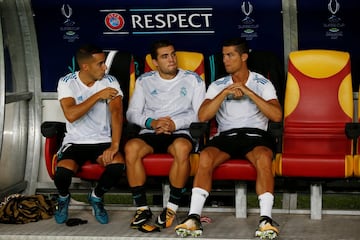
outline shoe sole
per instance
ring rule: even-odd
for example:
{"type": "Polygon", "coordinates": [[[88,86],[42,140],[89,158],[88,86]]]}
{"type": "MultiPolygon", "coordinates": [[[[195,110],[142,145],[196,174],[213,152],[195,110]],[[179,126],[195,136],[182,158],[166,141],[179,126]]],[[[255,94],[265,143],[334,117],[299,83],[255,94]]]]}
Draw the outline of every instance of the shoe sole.
{"type": "Polygon", "coordinates": [[[190,230],[186,229],[180,228],[175,230],[177,235],[183,238],[188,237],[188,236],[195,237],[195,238],[201,236],[202,234],[202,230],[190,230]]]}
{"type": "Polygon", "coordinates": [[[61,221],[57,219],[56,218],[55,216],[55,222],[58,224],[62,224],[66,222],[67,221],[67,217],[65,220],[61,221]]]}
{"type": "Polygon", "coordinates": [[[255,236],[260,238],[261,239],[271,239],[269,240],[277,239],[278,235],[275,231],[271,230],[268,230],[264,231],[257,231],[255,232],[255,236]]]}

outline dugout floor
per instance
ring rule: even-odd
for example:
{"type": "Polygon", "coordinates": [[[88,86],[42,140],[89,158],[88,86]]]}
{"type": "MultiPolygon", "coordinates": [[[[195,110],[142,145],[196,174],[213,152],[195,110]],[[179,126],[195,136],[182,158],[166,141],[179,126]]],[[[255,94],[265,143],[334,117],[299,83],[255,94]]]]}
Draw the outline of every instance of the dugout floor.
{"type": "MultiPolygon", "coordinates": [[[[146,240],[161,239],[179,239],[172,228],[167,229],[154,233],[144,233],[130,228],[129,224],[134,212],[134,207],[117,207],[107,206],[109,214],[110,220],[109,224],[103,225],[99,224],[93,217],[89,206],[71,207],[70,212],[70,217],[75,218],[80,218],[88,220],[87,224],[77,226],[69,227],[64,224],[60,225],[56,224],[54,219],[42,220],[38,222],[21,225],[14,225],[0,224],[0,239],[9,240],[38,240],[48,239],[55,240],[90,240],[94,239],[99,240],[142,239],[146,240]]],[[[360,215],[342,215],[324,214],[321,220],[311,220],[309,214],[302,214],[274,213],[273,217],[280,225],[280,239],[288,240],[289,239],[306,239],[327,240],[331,239],[342,240],[351,240],[360,239],[360,215]]],[[[257,239],[253,236],[258,220],[258,213],[250,213],[246,219],[236,219],[234,213],[226,209],[219,209],[219,211],[204,211],[203,215],[211,218],[212,222],[203,224],[204,232],[200,239],[257,239]]],[[[186,216],[186,209],[180,209],[174,225],[186,216]]],[[[161,210],[158,206],[153,209],[154,216],[159,214],[161,210]]]]}

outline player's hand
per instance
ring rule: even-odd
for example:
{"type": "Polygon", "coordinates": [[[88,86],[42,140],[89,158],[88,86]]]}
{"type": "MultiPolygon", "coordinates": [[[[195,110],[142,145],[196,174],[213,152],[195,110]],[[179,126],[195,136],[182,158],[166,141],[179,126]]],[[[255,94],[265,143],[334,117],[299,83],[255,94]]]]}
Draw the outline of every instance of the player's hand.
{"type": "Polygon", "coordinates": [[[118,92],[119,91],[114,88],[108,87],[98,92],[100,98],[104,100],[111,99],[112,99],[117,96],[118,92]]]}
{"type": "Polygon", "coordinates": [[[110,147],[104,151],[102,155],[101,155],[97,158],[97,162],[101,165],[105,167],[106,166],[112,162],[114,158],[118,151],[118,149],[110,147]]]}
{"type": "Polygon", "coordinates": [[[240,99],[245,95],[246,87],[243,83],[236,83],[229,85],[225,90],[224,88],[224,92],[226,92],[226,96],[231,96],[232,99],[240,99]]]}
{"type": "Polygon", "coordinates": [[[162,134],[160,133],[167,134],[171,134],[174,130],[175,132],[175,124],[170,117],[166,116],[168,117],[162,117],[155,120],[154,119],[153,129],[155,129],[155,133],[158,134],[162,134]]]}

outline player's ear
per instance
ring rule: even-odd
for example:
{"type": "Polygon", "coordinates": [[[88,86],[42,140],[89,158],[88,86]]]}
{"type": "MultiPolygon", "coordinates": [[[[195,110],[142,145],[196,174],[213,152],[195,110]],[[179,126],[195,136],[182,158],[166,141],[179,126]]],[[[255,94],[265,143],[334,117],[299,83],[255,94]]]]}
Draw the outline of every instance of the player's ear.
{"type": "Polygon", "coordinates": [[[247,61],[249,55],[247,54],[249,53],[242,53],[241,56],[240,56],[242,61],[247,61]]]}

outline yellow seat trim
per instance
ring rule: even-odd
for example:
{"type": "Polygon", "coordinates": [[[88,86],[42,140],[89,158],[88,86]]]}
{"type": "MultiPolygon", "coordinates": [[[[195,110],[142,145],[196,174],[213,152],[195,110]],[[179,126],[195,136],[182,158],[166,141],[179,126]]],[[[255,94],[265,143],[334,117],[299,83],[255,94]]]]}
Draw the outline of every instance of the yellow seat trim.
{"type": "MultiPolygon", "coordinates": [[[[178,67],[182,69],[187,70],[195,71],[197,67],[198,67],[202,64],[204,64],[204,57],[202,53],[185,51],[176,51],[176,52],[178,67]]],[[[152,61],[151,55],[147,54],[145,58],[146,61],[149,66],[152,70],[156,70],[156,68],[152,61]]],[[[199,76],[204,80],[205,80],[205,73],[203,73],[199,76]]]]}
{"type": "Polygon", "coordinates": [[[302,50],[300,51],[294,51],[289,54],[289,58],[293,63],[296,62],[295,68],[301,69],[302,73],[308,76],[319,78],[324,78],[329,77],[337,73],[342,69],[343,69],[350,59],[350,56],[348,52],[337,51],[331,50],[302,50]],[[320,64],[309,64],[309,62],[317,62],[320,64]]]}

